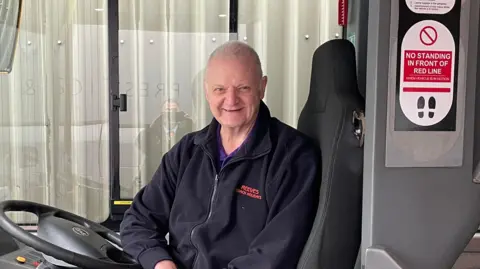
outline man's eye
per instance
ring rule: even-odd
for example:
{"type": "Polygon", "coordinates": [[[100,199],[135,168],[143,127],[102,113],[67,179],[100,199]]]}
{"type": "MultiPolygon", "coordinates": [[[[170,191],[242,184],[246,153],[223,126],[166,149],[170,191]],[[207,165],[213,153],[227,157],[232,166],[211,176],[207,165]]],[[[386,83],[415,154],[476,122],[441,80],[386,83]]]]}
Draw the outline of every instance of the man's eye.
{"type": "Polygon", "coordinates": [[[250,87],[246,86],[241,87],[239,88],[241,92],[242,91],[246,91],[250,90],[250,87]]]}
{"type": "Polygon", "coordinates": [[[214,91],[218,92],[216,91],[221,91],[224,89],[222,88],[214,88],[214,91]]]}

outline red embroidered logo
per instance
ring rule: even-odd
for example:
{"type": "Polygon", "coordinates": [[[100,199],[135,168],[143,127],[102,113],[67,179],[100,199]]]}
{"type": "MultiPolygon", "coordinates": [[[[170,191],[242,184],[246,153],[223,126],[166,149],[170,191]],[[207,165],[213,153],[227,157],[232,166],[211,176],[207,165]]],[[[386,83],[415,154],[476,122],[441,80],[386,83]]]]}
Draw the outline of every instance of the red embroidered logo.
{"type": "Polygon", "coordinates": [[[242,187],[236,189],[236,192],[240,194],[248,196],[255,199],[262,199],[262,197],[259,190],[245,185],[240,186],[242,187]]]}

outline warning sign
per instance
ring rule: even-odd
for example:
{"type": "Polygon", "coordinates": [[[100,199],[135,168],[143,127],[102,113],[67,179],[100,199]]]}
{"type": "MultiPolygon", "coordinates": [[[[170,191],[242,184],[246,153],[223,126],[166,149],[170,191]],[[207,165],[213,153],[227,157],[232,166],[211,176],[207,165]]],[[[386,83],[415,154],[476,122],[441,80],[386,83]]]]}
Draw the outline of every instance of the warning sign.
{"type": "Polygon", "coordinates": [[[406,3],[410,10],[415,13],[424,14],[445,14],[452,10],[455,4],[455,0],[406,0],[406,3]]]}
{"type": "Polygon", "coordinates": [[[404,76],[403,80],[406,82],[451,82],[452,78],[452,72],[453,68],[452,61],[452,51],[443,51],[427,52],[419,50],[406,50],[404,57],[404,76]]]}
{"type": "Polygon", "coordinates": [[[436,21],[430,20],[424,20],[413,25],[406,33],[401,44],[399,96],[400,109],[409,121],[419,126],[431,126],[436,124],[443,120],[451,110],[454,98],[454,87],[455,45],[454,38],[448,29],[442,24],[436,21]]]}

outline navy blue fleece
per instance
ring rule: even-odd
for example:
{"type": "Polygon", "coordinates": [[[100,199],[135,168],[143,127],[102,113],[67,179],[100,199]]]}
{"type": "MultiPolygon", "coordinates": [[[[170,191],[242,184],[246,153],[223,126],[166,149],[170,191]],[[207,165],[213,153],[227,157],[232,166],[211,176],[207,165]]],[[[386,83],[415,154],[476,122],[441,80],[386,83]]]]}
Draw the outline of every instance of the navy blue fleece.
{"type": "Polygon", "coordinates": [[[204,129],[187,135],[168,152],[163,157],[152,181],[138,192],[121,225],[121,237],[124,251],[136,258],[145,269],[152,269],[157,262],[167,259],[173,260],[178,268],[215,269],[294,269],[308,237],[315,215],[318,201],[320,156],[308,139],[298,131],[270,116],[268,109],[262,102],[256,126],[250,137],[223,166],[219,166],[218,123],[214,120],[204,129]],[[167,233],[171,234],[168,246],[165,239],[167,233]]]}

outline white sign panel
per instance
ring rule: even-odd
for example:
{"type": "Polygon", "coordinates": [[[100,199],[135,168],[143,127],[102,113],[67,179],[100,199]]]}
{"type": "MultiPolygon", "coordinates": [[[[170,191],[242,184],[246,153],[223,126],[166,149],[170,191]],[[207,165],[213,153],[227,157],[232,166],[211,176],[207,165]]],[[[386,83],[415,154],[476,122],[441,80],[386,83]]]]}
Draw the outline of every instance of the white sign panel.
{"type": "Polygon", "coordinates": [[[406,117],[412,122],[420,126],[431,126],[436,124],[446,117],[452,106],[453,100],[455,53],[455,44],[453,36],[447,28],[442,24],[436,21],[430,20],[424,20],[415,24],[409,29],[405,35],[401,45],[400,74],[400,92],[399,96],[400,106],[406,117]]]}
{"type": "Polygon", "coordinates": [[[449,12],[454,6],[455,4],[455,0],[406,0],[406,3],[410,10],[415,13],[426,14],[445,14],[449,12]]]}

